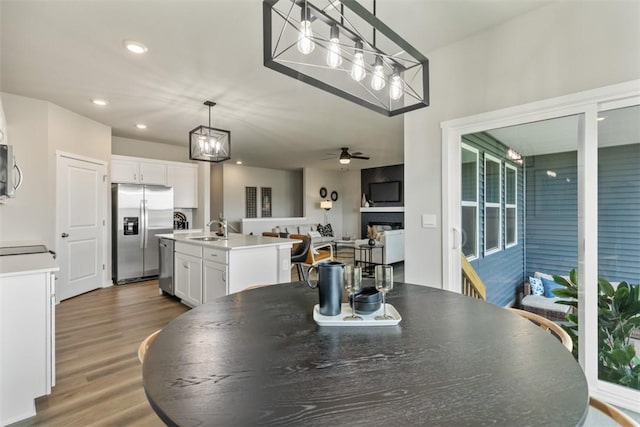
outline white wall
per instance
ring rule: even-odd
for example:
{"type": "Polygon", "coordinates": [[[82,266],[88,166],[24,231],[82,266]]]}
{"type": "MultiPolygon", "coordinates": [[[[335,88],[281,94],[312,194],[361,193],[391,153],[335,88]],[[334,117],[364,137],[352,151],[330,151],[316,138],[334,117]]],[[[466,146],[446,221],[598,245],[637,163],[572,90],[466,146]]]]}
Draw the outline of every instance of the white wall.
{"type": "Polygon", "coordinates": [[[7,118],[9,143],[14,146],[16,159],[23,170],[24,182],[15,198],[0,206],[2,214],[0,225],[0,241],[29,240],[44,240],[50,248],[55,248],[56,182],[56,150],[109,162],[111,147],[111,131],[109,127],[47,102],[12,94],[2,93],[2,101],[7,118]]]}
{"type": "Polygon", "coordinates": [[[184,162],[194,162],[189,159],[189,151],[187,146],[181,146],[136,139],[118,137],[114,136],[112,139],[112,154],[146,158],[151,158],[160,160],[184,162]]]}
{"type": "MultiPolygon", "coordinates": [[[[302,204],[301,193],[302,172],[251,167],[231,164],[223,164],[223,197],[224,215],[233,226],[240,230],[240,219],[245,217],[245,186],[258,186],[258,216],[260,216],[260,187],[272,187],[272,217],[278,218],[302,216],[301,208],[302,204]]],[[[218,218],[220,212],[211,212],[212,217],[218,218]]]]}
{"type": "Polygon", "coordinates": [[[312,223],[324,223],[324,210],[320,208],[321,197],[319,193],[321,186],[327,189],[326,199],[330,199],[331,192],[335,190],[338,194],[338,200],[334,202],[332,208],[327,214],[328,221],[332,226],[335,236],[342,237],[344,230],[353,236],[359,234],[359,215],[360,171],[333,171],[305,168],[303,181],[304,195],[304,216],[312,223]]]}
{"type": "Polygon", "coordinates": [[[405,115],[404,133],[405,137],[405,279],[408,282],[442,287],[441,234],[441,121],[452,119],[636,79],[640,74],[640,27],[637,20],[640,15],[640,2],[560,2],[541,8],[487,31],[429,54],[431,99],[429,107],[405,115]],[[420,216],[423,212],[437,215],[437,229],[423,229],[420,225],[420,216]]]}

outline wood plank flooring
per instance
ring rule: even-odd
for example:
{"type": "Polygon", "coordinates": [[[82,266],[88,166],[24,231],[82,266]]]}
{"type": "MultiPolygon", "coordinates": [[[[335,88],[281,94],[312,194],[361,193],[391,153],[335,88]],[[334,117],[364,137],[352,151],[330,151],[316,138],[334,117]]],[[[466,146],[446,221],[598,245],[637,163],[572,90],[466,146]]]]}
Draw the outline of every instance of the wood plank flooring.
{"type": "Polygon", "coordinates": [[[144,338],[154,331],[163,327],[173,319],[188,310],[178,299],[159,295],[158,284],[156,280],[134,284],[121,285],[90,292],[62,302],[56,306],[56,384],[51,395],[36,399],[37,415],[11,426],[164,426],[149,405],[143,390],[141,365],[137,358],[137,347],[144,338]]]}

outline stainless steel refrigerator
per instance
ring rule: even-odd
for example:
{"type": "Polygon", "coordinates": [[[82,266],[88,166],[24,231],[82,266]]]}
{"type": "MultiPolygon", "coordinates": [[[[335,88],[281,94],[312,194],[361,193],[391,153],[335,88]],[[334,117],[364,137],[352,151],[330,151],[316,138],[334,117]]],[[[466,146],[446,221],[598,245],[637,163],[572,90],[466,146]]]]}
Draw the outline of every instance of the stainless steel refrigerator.
{"type": "Polygon", "coordinates": [[[155,185],[112,184],[112,276],[115,283],[120,284],[142,280],[159,275],[159,243],[158,234],[173,233],[173,188],[155,185]]]}

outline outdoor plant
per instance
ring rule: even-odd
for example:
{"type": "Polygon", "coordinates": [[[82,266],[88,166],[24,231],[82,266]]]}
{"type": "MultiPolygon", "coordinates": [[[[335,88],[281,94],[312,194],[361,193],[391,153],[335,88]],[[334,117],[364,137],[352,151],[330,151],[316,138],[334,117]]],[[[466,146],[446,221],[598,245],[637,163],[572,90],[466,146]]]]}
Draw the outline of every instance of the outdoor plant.
{"type": "MultiPolygon", "coordinates": [[[[636,354],[635,347],[630,342],[630,336],[633,329],[640,328],[640,285],[621,282],[615,289],[606,279],[598,278],[598,373],[599,379],[626,386],[640,390],[640,357],[636,354]]],[[[577,308],[578,288],[577,272],[574,268],[570,273],[569,280],[559,276],[553,276],[554,280],[562,286],[552,291],[556,296],[567,299],[556,302],[577,308]]],[[[570,334],[574,344],[573,353],[577,359],[578,353],[578,317],[575,309],[565,317],[568,323],[562,327],[570,334]]]]}

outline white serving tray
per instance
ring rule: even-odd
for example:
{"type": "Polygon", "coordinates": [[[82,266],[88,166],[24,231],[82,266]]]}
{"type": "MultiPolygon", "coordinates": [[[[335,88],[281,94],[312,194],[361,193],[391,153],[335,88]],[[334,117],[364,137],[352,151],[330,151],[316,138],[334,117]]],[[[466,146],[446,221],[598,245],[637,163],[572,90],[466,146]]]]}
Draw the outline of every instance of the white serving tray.
{"type": "Polygon", "coordinates": [[[382,320],[376,320],[375,317],[383,314],[383,308],[382,306],[375,312],[368,314],[355,314],[363,318],[360,320],[344,320],[344,317],[352,315],[352,309],[348,303],[343,303],[341,306],[341,314],[334,316],[326,316],[319,313],[319,304],[316,304],[313,309],[313,319],[318,325],[325,326],[382,326],[397,325],[402,319],[401,315],[398,312],[393,305],[386,303],[386,314],[392,317],[392,319],[382,320]]]}

